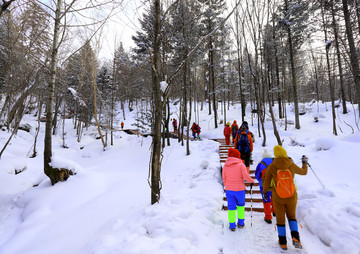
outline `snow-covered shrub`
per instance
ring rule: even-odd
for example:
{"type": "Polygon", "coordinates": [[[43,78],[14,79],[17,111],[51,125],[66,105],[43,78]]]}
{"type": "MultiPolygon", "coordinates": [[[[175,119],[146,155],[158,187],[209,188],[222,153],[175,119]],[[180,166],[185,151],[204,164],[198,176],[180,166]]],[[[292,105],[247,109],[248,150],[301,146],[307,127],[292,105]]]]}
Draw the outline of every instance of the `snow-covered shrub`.
{"type": "Polygon", "coordinates": [[[332,148],[335,144],[335,141],[329,138],[321,138],[316,141],[316,150],[319,151],[324,150],[328,150],[332,148]]]}

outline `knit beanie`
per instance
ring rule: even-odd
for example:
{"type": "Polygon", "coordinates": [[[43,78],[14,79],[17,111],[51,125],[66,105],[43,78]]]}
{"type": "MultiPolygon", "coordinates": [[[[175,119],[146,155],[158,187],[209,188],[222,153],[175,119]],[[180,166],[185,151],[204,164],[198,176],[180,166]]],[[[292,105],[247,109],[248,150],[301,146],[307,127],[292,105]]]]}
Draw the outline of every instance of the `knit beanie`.
{"type": "Polygon", "coordinates": [[[273,150],[274,150],[274,154],[276,158],[283,157],[287,157],[287,153],[286,150],[279,145],[276,145],[273,150]]]}
{"type": "Polygon", "coordinates": [[[273,156],[269,150],[265,149],[264,150],[264,151],[262,155],[262,159],[267,158],[272,158],[273,156]]]}
{"type": "Polygon", "coordinates": [[[228,153],[228,157],[233,157],[241,159],[240,158],[241,154],[240,154],[239,150],[233,148],[229,148],[228,153]]]}
{"type": "Polygon", "coordinates": [[[226,126],[229,126],[230,128],[230,122],[228,122],[227,121],[226,126]]]}

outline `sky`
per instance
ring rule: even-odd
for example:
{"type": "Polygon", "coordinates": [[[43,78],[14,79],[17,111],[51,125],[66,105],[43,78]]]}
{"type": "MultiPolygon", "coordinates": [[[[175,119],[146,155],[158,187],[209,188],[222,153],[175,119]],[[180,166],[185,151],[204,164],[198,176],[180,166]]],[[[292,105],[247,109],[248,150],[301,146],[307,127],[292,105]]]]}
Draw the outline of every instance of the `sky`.
{"type": "MultiPolygon", "coordinates": [[[[204,106],[199,119],[202,141],[190,141],[190,155],[186,157],[186,147],[171,138],[171,146],[165,146],[161,174],[162,190],[159,204],[151,205],[148,179],[151,138],[127,134],[119,129],[120,122],[124,120],[125,128],[133,128],[137,109],[132,111],[126,110],[126,119],[119,113],[116,118],[117,130],[114,134],[114,145],[103,149],[94,125],[86,129],[79,143],[71,119],[65,119],[65,142],[68,148],[62,148],[62,124],[58,128],[57,133],[53,138],[53,166],[71,169],[77,173],[65,181],[52,186],[43,172],[43,144],[45,126],[42,122],[37,145],[38,157],[31,158],[37,122],[33,112],[25,115],[21,124],[31,124],[30,133],[20,130],[13,138],[0,160],[0,254],[7,254],[153,254],[186,254],[279,253],[274,218],[272,224],[264,223],[264,213],[245,212],[245,227],[232,232],[228,228],[227,212],[222,210],[224,192],[220,171],[219,143],[211,139],[223,138],[223,125],[215,130],[213,119],[204,106]],[[16,175],[15,170],[24,170],[16,175]]],[[[341,128],[338,136],[333,136],[330,103],[306,103],[306,115],[300,116],[301,129],[297,130],[290,124],[285,132],[284,120],[277,119],[276,123],[285,149],[297,165],[301,165],[300,159],[303,154],[308,155],[310,167],[306,176],[295,176],[298,189],[297,219],[300,224],[299,233],[304,248],[300,253],[327,254],[360,254],[360,167],[357,161],[360,148],[360,132],[355,123],[353,108],[349,103],[350,114],[342,115],[341,108],[337,108],[337,127],[341,128]],[[315,115],[320,120],[314,123],[315,115]],[[347,123],[355,129],[354,133],[347,123]]],[[[262,147],[263,137],[259,137],[256,118],[252,118],[248,104],[246,118],[255,137],[252,170],[260,162],[264,147],[270,151],[277,144],[269,115],[265,113],[266,146],[262,147]]],[[[226,118],[219,112],[219,120],[240,122],[241,109],[239,105],[231,105],[226,118]]],[[[0,144],[4,144],[11,134],[3,128],[0,132],[0,144]]],[[[290,121],[294,119],[293,106],[287,104],[287,113],[290,121]]],[[[178,118],[178,107],[171,105],[171,118],[178,118]]],[[[289,242],[287,253],[299,253],[289,242]]],[[[248,201],[245,206],[252,207],[259,205],[248,201]]],[[[287,224],[287,236],[289,241],[290,233],[287,224]]]]}

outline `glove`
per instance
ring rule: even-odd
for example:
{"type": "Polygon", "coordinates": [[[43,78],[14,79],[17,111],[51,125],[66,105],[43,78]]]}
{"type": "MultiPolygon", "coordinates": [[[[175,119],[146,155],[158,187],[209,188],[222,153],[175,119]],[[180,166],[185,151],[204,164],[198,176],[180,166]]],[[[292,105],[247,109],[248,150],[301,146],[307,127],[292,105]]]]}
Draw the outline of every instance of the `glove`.
{"type": "Polygon", "coordinates": [[[301,159],[302,163],[303,163],[307,164],[309,159],[306,155],[303,155],[301,159]]]}
{"type": "Polygon", "coordinates": [[[265,194],[264,192],[263,198],[265,202],[268,202],[269,201],[268,196],[269,196],[267,191],[265,194]]]}

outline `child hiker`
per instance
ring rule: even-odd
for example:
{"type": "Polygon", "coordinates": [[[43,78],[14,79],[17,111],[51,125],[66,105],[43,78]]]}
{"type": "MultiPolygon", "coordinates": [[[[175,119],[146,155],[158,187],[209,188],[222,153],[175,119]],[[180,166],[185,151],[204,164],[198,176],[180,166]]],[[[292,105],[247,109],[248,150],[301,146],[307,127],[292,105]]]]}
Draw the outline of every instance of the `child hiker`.
{"type": "Polygon", "coordinates": [[[265,214],[264,221],[271,225],[272,221],[272,213],[274,214],[273,202],[271,196],[272,192],[270,191],[267,192],[267,195],[264,199],[263,185],[263,181],[265,177],[265,173],[267,168],[273,161],[272,154],[266,149],[264,149],[261,162],[257,165],[255,172],[255,176],[259,183],[261,195],[262,195],[263,201],[264,212],[265,214]]]}
{"type": "Polygon", "coordinates": [[[250,183],[250,189],[255,181],[249,176],[245,166],[240,158],[240,153],[237,149],[229,148],[228,153],[228,157],[223,168],[222,175],[225,190],[227,199],[228,207],[228,211],[229,227],[231,231],[235,231],[236,227],[236,216],[237,218],[237,225],[239,228],[243,228],[245,224],[245,187],[244,180],[250,183]]]}
{"type": "Polygon", "coordinates": [[[300,240],[298,229],[298,224],[296,218],[297,192],[293,181],[295,174],[306,175],[308,167],[307,168],[308,157],[304,155],[302,157],[302,169],[293,163],[292,159],[287,156],[286,150],[279,145],[274,147],[274,152],[275,158],[271,164],[267,168],[263,185],[264,199],[266,199],[267,193],[269,190],[271,183],[273,188],[272,195],[277,224],[277,228],[279,240],[278,242],[282,250],[287,250],[286,228],[285,225],[285,214],[287,218],[291,232],[292,242],[295,247],[301,249],[302,247],[300,240]]]}
{"type": "Polygon", "coordinates": [[[230,145],[230,137],[231,133],[230,122],[227,122],[226,126],[224,127],[224,131],[223,131],[225,138],[226,145],[230,145]]]}

